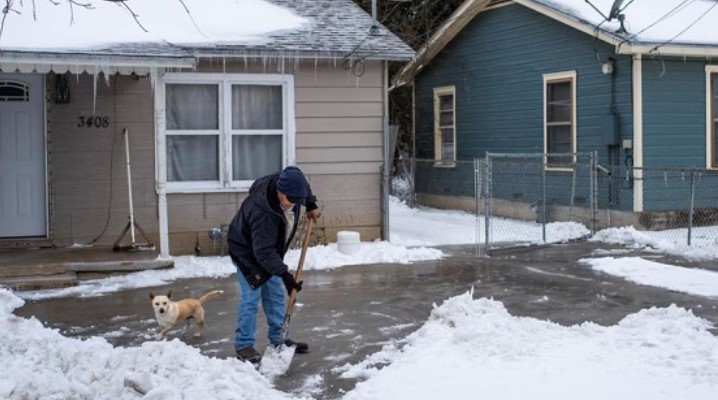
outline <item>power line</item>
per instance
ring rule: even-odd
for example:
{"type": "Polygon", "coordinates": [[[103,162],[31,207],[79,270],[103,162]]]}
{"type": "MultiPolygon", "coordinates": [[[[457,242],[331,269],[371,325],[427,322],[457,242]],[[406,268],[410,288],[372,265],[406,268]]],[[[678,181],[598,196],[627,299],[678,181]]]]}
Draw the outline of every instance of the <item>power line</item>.
{"type": "Polygon", "coordinates": [[[635,38],[642,33],[662,22],[679,12],[692,3],[696,0],[684,0],[676,6],[661,17],[640,31],[625,38],[618,44],[617,49],[619,49],[625,43],[630,41],[635,38]]]}
{"type": "Polygon", "coordinates": [[[652,52],[656,51],[661,47],[668,44],[680,36],[684,33],[691,28],[708,14],[712,10],[718,5],[718,2],[713,2],[713,4],[695,20],[684,29],[667,41],[661,44],[654,47],[651,51],[652,52]]]}

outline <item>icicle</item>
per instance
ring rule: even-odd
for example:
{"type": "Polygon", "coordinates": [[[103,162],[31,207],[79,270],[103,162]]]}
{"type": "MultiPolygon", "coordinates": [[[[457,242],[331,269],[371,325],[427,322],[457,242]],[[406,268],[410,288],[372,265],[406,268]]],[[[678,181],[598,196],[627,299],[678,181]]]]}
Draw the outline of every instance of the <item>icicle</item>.
{"type": "Polygon", "coordinates": [[[155,92],[155,88],[158,77],[158,71],[157,67],[150,67],[149,75],[151,86],[153,93],[155,92]]]}
{"type": "Polygon", "coordinates": [[[318,64],[319,60],[318,56],[315,55],[314,66],[314,78],[315,84],[317,81],[317,76],[318,64]]]}
{"type": "Polygon", "coordinates": [[[99,65],[95,65],[93,76],[93,114],[95,114],[96,107],[97,91],[97,83],[99,71],[99,65]]]}

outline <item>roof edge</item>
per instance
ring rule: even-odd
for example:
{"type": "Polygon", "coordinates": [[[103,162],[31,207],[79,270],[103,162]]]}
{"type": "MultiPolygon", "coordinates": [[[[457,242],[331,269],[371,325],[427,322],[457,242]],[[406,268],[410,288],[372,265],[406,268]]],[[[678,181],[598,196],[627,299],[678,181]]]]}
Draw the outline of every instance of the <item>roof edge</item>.
{"type": "Polygon", "coordinates": [[[403,67],[392,81],[392,87],[396,87],[404,85],[412,81],[418,72],[422,69],[424,65],[432,60],[469,22],[473,20],[475,16],[486,9],[491,0],[466,0],[463,4],[456,9],[431,37],[416,53],[409,63],[403,67]]]}

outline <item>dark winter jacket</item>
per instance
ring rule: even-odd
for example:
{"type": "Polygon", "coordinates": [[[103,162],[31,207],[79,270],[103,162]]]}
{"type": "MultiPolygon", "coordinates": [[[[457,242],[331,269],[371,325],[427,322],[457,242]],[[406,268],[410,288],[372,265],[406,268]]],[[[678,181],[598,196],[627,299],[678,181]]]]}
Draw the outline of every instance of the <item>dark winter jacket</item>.
{"type": "MultiPolygon", "coordinates": [[[[243,202],[231,223],[228,232],[228,246],[231,259],[253,289],[260,287],[273,275],[281,275],[289,269],[283,260],[289,244],[296,231],[300,206],[295,206],[293,211],[294,217],[293,231],[287,240],[286,232],[287,224],[276,193],[276,182],[280,172],[257,179],[250,188],[249,195],[243,202]]],[[[312,193],[311,188],[307,187],[306,209],[310,211],[317,208],[316,200],[312,193]]]]}

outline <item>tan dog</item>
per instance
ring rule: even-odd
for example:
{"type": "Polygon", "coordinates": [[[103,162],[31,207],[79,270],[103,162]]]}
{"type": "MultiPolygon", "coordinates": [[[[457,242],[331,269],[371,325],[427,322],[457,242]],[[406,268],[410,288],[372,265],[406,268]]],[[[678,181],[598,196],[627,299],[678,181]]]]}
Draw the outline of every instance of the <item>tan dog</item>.
{"type": "Polygon", "coordinates": [[[156,295],[151,292],[149,294],[156,319],[161,329],[158,335],[158,339],[164,339],[170,330],[174,328],[177,323],[186,320],[186,325],[182,331],[182,335],[186,334],[189,328],[191,319],[194,319],[197,329],[194,337],[201,337],[204,326],[204,312],[203,303],[224,293],[221,289],[209,292],[198,299],[190,298],[181,300],[176,302],[171,300],[172,291],[171,290],[165,295],[156,295]]]}

